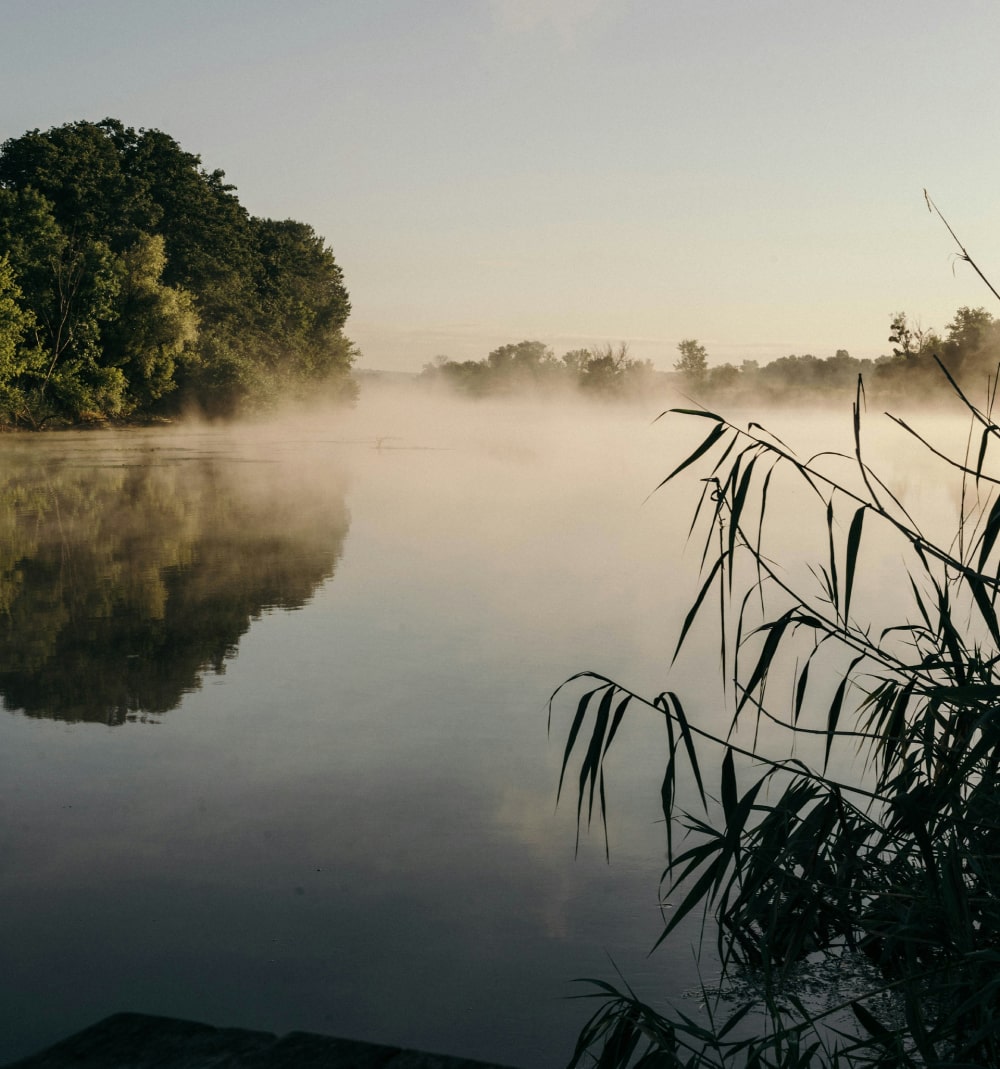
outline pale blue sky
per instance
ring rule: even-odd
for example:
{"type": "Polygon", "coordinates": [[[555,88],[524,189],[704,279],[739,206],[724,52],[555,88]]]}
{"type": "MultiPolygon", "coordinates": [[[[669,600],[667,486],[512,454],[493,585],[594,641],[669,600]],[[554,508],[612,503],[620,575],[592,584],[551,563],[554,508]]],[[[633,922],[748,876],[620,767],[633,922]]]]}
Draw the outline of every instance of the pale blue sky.
{"type": "Polygon", "coordinates": [[[679,341],[693,336],[707,345],[712,363],[846,348],[859,357],[886,352],[889,316],[900,309],[941,330],[961,304],[992,306],[990,296],[965,265],[953,265],[951,239],[922,203],[925,185],[988,275],[1000,280],[1000,9],[994,0],[379,0],[1,0],[0,140],[78,119],[118,118],[130,126],[161,128],[227,176],[252,214],[307,221],[327,238],[344,269],[354,308],[347,330],[365,352],[361,367],[416,369],[437,354],[476,360],[501,343],[539,337],[560,353],[581,344],[629,341],[632,352],[669,369],[679,341]]]}

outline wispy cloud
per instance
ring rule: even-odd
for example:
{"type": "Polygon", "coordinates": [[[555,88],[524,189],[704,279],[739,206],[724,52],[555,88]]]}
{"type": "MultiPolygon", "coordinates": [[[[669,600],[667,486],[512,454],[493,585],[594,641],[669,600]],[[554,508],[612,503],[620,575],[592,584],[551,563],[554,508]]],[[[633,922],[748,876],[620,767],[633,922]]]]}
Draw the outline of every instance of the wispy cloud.
{"type": "Polygon", "coordinates": [[[546,32],[552,34],[562,49],[573,49],[585,38],[589,38],[621,13],[625,5],[625,0],[490,0],[496,25],[504,32],[511,34],[546,32]]]}

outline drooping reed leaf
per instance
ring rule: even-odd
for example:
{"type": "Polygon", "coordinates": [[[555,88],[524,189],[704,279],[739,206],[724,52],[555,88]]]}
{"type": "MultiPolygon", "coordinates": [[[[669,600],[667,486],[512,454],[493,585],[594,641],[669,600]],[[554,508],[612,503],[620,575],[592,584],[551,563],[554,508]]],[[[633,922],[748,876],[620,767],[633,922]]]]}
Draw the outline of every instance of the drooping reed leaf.
{"type": "Polygon", "coordinates": [[[983,534],[981,538],[979,558],[976,568],[979,572],[983,571],[996,543],[997,539],[1000,534],[1000,495],[994,502],[988,516],[983,534]]]}
{"type": "Polygon", "coordinates": [[[728,823],[734,815],[737,803],[737,792],[732,749],[726,748],[721,767],[721,797],[724,814],[728,823]]]}
{"type": "Polygon", "coordinates": [[[975,573],[970,572],[965,575],[977,606],[989,632],[990,636],[995,644],[1000,645],[1000,630],[995,609],[982,578],[975,573]]]}
{"type": "MultiPolygon", "coordinates": [[[[675,662],[712,590],[717,591],[720,652],[736,712],[726,735],[692,722],[672,690],[647,703],[667,722],[667,753],[660,791],[668,846],[662,882],[676,906],[666,918],[657,946],[697,909],[713,921],[723,988],[748,968],[760,989],[761,1034],[742,1038],[708,1007],[699,1019],[676,1008],[662,1014],[608,988],[576,1056],[620,1069],[672,1065],[782,1069],[817,1064],[832,1067],[1000,1065],[1000,735],[1000,630],[996,608],[1000,566],[986,573],[1000,542],[1000,505],[992,499],[970,511],[965,485],[997,482],[985,469],[989,440],[1000,433],[992,418],[958,395],[983,430],[951,468],[963,478],[958,533],[952,543],[935,543],[862,455],[863,383],[853,404],[854,476],[850,486],[823,470],[837,455],[819,451],[805,461],[754,424],[742,431],[713,414],[695,413],[714,425],[664,483],[699,462],[707,473],[692,529],[704,524],[701,580],[681,627],[675,662]],[[768,557],[764,508],[779,471],[808,488],[826,523],[825,542],[801,578],[768,557]],[[854,1032],[783,988],[802,962],[848,960],[863,954],[878,978],[839,1002],[856,1023],[854,1032]],[[896,589],[909,597],[910,611],[876,630],[858,612],[867,557],[859,549],[885,534],[906,564],[896,589]],[[719,807],[706,798],[699,763],[710,746],[721,747],[719,807]],[[832,778],[833,746],[847,741],[861,748],[857,780],[832,778]],[[762,750],[762,723],[790,732],[789,757],[775,759],[762,750]],[[750,744],[734,738],[736,719],[748,703],[756,709],[758,727],[750,744]],[[693,777],[704,818],[684,810],[682,752],[693,777]],[[796,756],[797,739],[818,736],[823,757],[814,769],[796,756]],[[790,716],[775,715],[775,680],[790,677],[790,716]],[[749,761],[764,767],[741,795],[749,761]],[[842,557],[837,533],[847,527],[842,557]]],[[[570,724],[559,788],[569,763],[579,762],[578,824],[598,805],[607,837],[604,767],[627,708],[643,699],[592,673],[570,724]]]]}
{"type": "Polygon", "coordinates": [[[673,408],[656,417],[657,420],[669,414],[678,414],[710,419],[716,422],[723,422],[723,418],[715,413],[702,409],[673,408]]]}
{"type": "Polygon", "coordinates": [[[849,531],[846,554],[843,619],[845,626],[849,626],[849,617],[857,560],[866,508],[862,506],[855,511],[849,531]]]}
{"type": "Polygon", "coordinates": [[[694,463],[711,448],[726,433],[726,428],[721,423],[717,423],[697,448],[666,477],[657,485],[656,490],[660,489],[673,479],[682,471],[694,463]]]}
{"type": "Polygon", "coordinates": [[[981,436],[979,450],[975,467],[975,480],[977,488],[981,477],[991,434],[989,427],[983,429],[981,436]]]}
{"type": "Polygon", "coordinates": [[[713,565],[707,577],[701,587],[691,608],[686,615],[680,631],[679,637],[673,654],[672,661],[676,661],[688,632],[694,621],[709,589],[725,563],[721,556],[713,565]]]}
{"type": "Polygon", "coordinates": [[[823,768],[824,774],[828,767],[832,746],[838,736],[838,728],[846,692],[851,680],[853,671],[863,658],[863,654],[852,660],[837,686],[828,711],[825,736],[825,747],[823,768]]]}
{"type": "Polygon", "coordinates": [[[756,664],[745,686],[744,693],[737,706],[737,712],[764,681],[787,629],[796,623],[795,610],[790,610],[777,619],[761,625],[758,631],[767,634],[756,664]]]}
{"type": "Polygon", "coordinates": [[[811,657],[805,663],[796,680],[795,694],[793,712],[793,723],[797,724],[800,717],[807,689],[809,669],[811,662],[811,657]]]}
{"type": "Polygon", "coordinates": [[[829,578],[828,587],[834,610],[839,613],[840,604],[838,574],[836,559],[837,555],[834,540],[834,508],[832,498],[827,503],[826,520],[828,539],[829,578]]]}
{"type": "Polygon", "coordinates": [[[666,692],[666,696],[672,708],[674,717],[676,720],[688,755],[689,765],[694,776],[701,803],[703,807],[707,806],[707,801],[699,765],[695,749],[693,734],[679,697],[674,692],[666,692]]]}
{"type": "MultiPolygon", "coordinates": [[[[743,510],[753,474],[756,457],[751,457],[741,475],[730,505],[730,514],[728,519],[729,555],[730,566],[728,577],[728,588],[732,590],[733,570],[732,563],[734,559],[738,535],[740,534],[743,510]]],[[[738,470],[734,466],[733,476],[734,480],[738,470]]]]}
{"type": "Polygon", "coordinates": [[[576,712],[569,731],[563,757],[557,792],[557,802],[560,796],[566,771],[580,731],[585,720],[591,699],[605,687],[599,686],[583,694],[578,702],[576,712]]]}
{"type": "Polygon", "coordinates": [[[602,769],[602,758],[605,748],[605,738],[615,694],[615,687],[609,685],[605,688],[598,705],[590,741],[581,764],[579,780],[580,786],[578,805],[578,822],[580,815],[584,794],[588,794],[588,825],[592,817],[595,791],[602,769]]]}
{"type": "Polygon", "coordinates": [[[858,1020],[870,1035],[877,1039],[888,1042],[892,1041],[893,1035],[876,1017],[859,1002],[855,1001],[851,1003],[851,1008],[858,1020]]]}

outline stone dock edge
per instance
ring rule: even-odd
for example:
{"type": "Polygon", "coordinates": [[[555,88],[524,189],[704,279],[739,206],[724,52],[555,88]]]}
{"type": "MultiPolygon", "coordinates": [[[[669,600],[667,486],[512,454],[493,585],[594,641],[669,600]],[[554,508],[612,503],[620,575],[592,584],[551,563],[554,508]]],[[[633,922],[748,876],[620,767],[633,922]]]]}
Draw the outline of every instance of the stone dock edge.
{"type": "Polygon", "coordinates": [[[236,1028],[222,1028],[185,1020],[134,1013],[117,1013],[34,1055],[9,1063],[1,1069],[206,1069],[372,1069],[511,1069],[483,1062],[304,1032],[292,1032],[280,1037],[270,1033],[236,1028]]]}

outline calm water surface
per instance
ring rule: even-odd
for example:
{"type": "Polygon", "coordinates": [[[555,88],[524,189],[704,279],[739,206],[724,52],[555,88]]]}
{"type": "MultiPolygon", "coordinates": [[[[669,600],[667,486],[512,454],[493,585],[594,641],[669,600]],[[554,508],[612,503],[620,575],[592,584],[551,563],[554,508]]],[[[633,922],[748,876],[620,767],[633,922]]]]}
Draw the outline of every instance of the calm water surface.
{"type": "Polygon", "coordinates": [[[555,685],[580,668],[596,668],[652,694],[665,686],[668,652],[693,584],[694,555],[681,556],[685,493],[642,501],[684,446],[647,411],[430,403],[375,395],[345,417],[305,417],[235,433],[211,429],[54,434],[0,439],[0,807],[0,985],[0,1064],[124,1008],[273,1031],[312,1030],[539,1068],[564,1062],[590,1005],[569,999],[575,977],[613,977],[616,966],[644,998],[680,992],[696,980],[687,946],[646,956],[662,926],[656,886],[664,855],[657,803],[663,739],[651,721],[623,733],[611,780],[611,865],[599,831],[584,837],[574,858],[574,795],[556,811],[555,787],[570,708],[560,708],[548,739],[545,701],[555,685]]]}
{"type": "MultiPolygon", "coordinates": [[[[564,1063],[591,1005],[570,999],[576,977],[614,978],[616,967],[645,1000],[681,996],[697,982],[689,931],[648,957],[662,926],[657,885],[663,862],[663,828],[657,806],[665,743],[661,726],[639,712],[620,734],[609,770],[611,864],[598,828],[575,848],[574,791],[555,809],[560,757],[573,707],[561,704],[547,738],[546,697],[561,680],[592,667],[651,695],[670,685],[705,723],[727,724],[708,633],[698,656],[667,673],[675,634],[696,589],[697,550],[682,545],[698,480],[643,499],[704,429],[703,421],[649,424],[655,410],[435,402],[423,396],[368,393],[354,412],[225,431],[210,428],[14,436],[0,439],[0,917],[0,1064],[123,1009],[282,1032],[300,1028],[537,1068],[564,1063]]],[[[806,566],[809,537],[827,538],[791,493],[773,530],[780,553],[806,566]]],[[[890,556],[867,540],[861,553],[871,608],[884,610],[901,587],[890,556]]],[[[911,467],[899,489],[934,517],[954,506],[935,473],[911,467]]],[[[810,419],[801,431],[808,449],[820,446],[820,424],[810,419]]]]}

